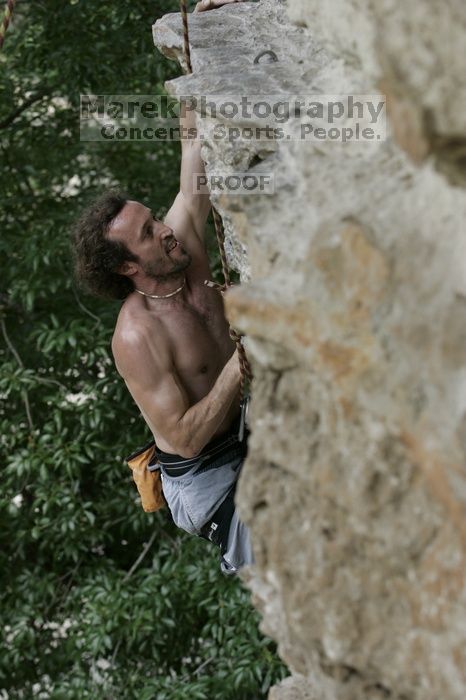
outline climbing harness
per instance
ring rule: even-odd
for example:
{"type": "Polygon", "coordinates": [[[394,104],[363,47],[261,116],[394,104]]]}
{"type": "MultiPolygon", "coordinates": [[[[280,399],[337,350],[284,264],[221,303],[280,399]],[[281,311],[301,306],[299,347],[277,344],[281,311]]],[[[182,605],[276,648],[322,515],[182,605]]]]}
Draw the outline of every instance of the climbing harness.
{"type": "Polygon", "coordinates": [[[2,21],[0,28],[0,50],[2,49],[6,32],[10,22],[14,9],[17,0],[7,0],[7,1],[2,21]]]}
{"type": "Polygon", "coordinates": [[[193,467],[203,468],[211,462],[220,458],[226,453],[234,449],[238,449],[244,451],[246,446],[239,441],[239,428],[240,418],[237,418],[231,426],[227,433],[212,439],[205,446],[197,456],[190,458],[183,458],[180,456],[164,452],[156,447],[154,459],[148,466],[148,470],[154,470],[162,466],[164,474],[170,477],[178,477],[186,475],[193,467]],[[155,456],[158,458],[155,463],[155,456]]]}
{"type": "MultiPolygon", "coordinates": [[[[248,400],[245,396],[246,382],[251,382],[253,377],[250,365],[242,341],[242,336],[230,327],[230,336],[235,343],[237,348],[241,373],[240,388],[241,410],[243,429],[241,433],[243,435],[248,404],[248,400]]],[[[222,219],[216,208],[212,205],[212,211],[216,235],[221,261],[224,280],[224,285],[217,285],[209,280],[204,283],[208,286],[225,291],[231,286],[231,281],[228,264],[225,251],[224,242],[225,237],[222,219]]],[[[188,74],[192,74],[192,66],[190,48],[187,5],[186,0],[180,0],[180,5],[183,25],[184,51],[186,65],[188,74]]]]}

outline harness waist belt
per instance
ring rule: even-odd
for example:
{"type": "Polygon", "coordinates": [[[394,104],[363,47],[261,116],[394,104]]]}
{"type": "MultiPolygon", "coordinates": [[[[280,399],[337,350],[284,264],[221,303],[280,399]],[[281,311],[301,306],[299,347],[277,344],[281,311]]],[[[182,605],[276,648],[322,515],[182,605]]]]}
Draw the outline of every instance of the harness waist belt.
{"type": "Polygon", "coordinates": [[[209,459],[220,456],[224,452],[230,449],[234,445],[243,445],[246,449],[246,439],[241,444],[238,439],[239,421],[238,417],[232,425],[226,434],[221,435],[209,441],[198,455],[192,458],[184,458],[179,455],[164,452],[156,448],[154,456],[159,464],[162,465],[164,473],[171,477],[182,476],[192,468],[200,463],[204,463],[209,459]]]}
{"type": "Polygon", "coordinates": [[[231,437],[218,447],[198,457],[194,460],[189,460],[190,464],[187,466],[167,466],[162,464],[163,472],[170,477],[177,477],[182,476],[192,469],[193,466],[198,466],[199,469],[207,467],[210,462],[215,462],[224,453],[231,452],[232,448],[236,450],[240,448],[244,449],[244,457],[246,453],[246,442],[240,443],[236,437],[231,437]]]}

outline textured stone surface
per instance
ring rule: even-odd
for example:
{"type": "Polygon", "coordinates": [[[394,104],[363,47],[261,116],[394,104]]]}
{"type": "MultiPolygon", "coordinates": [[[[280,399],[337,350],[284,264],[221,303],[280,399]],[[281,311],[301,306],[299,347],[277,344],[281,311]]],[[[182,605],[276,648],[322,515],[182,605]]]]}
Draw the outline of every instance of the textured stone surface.
{"type": "MultiPolygon", "coordinates": [[[[193,16],[191,23],[194,74],[169,83],[172,94],[387,93],[389,97],[389,140],[375,144],[217,142],[212,136],[215,119],[199,120],[205,139],[203,150],[209,172],[275,171],[277,187],[275,196],[221,197],[215,201],[226,221],[232,262],[241,270],[244,284],[227,295],[229,319],[245,332],[255,375],[251,412],[252,442],[238,493],[240,512],[252,529],[258,565],[247,577],[256,604],[263,613],[263,629],[274,637],[293,675],[270,692],[270,700],[464,700],[466,693],[466,194],[464,186],[466,90],[466,14],[462,0],[451,0],[427,11],[423,1],[289,0],[289,4],[264,0],[193,16]],[[273,48],[280,61],[255,65],[253,59],[263,49],[273,48]]],[[[173,57],[181,58],[180,15],[168,15],[154,26],[155,42],[173,57]]]]}
{"type": "Polygon", "coordinates": [[[310,27],[326,48],[338,59],[343,58],[346,64],[357,69],[387,94],[395,139],[415,162],[421,162],[433,154],[435,165],[454,183],[466,185],[466,43],[464,39],[466,12],[464,0],[452,0],[434,5],[416,1],[407,3],[402,0],[379,0],[375,3],[365,0],[334,0],[330,3],[322,3],[317,0],[290,0],[290,17],[300,25],[310,27]]]}

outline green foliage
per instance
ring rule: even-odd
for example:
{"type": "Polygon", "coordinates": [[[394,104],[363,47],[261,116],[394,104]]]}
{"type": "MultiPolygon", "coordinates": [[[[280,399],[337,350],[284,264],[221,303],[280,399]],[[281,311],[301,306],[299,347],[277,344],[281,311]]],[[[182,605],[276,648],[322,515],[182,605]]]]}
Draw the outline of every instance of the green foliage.
{"type": "Polygon", "coordinates": [[[164,80],[177,75],[177,68],[153,50],[150,26],[159,15],[177,9],[177,1],[145,0],[20,0],[0,58],[0,126],[2,210],[0,312],[0,407],[2,474],[0,501],[0,591],[3,641],[0,665],[0,697],[106,700],[257,699],[265,697],[270,684],[285,674],[272,643],[258,632],[258,619],[239,580],[222,577],[214,548],[175,529],[164,514],[148,515],[142,511],[124,456],[148,439],[148,433],[110,358],[109,345],[119,303],[104,303],[83,295],[73,281],[68,229],[84,205],[106,187],[115,185],[163,213],[178,191],[179,147],[173,143],[80,143],[78,116],[79,93],[144,94],[162,91],[164,80]]]}

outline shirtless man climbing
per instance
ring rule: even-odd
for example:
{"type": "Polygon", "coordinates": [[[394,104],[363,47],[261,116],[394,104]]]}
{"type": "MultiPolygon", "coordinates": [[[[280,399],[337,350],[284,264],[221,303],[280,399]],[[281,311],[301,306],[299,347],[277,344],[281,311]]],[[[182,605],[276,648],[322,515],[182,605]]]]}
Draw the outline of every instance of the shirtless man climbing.
{"type": "MultiPolygon", "coordinates": [[[[238,356],[225,318],[221,294],[203,283],[212,277],[204,240],[205,225],[210,209],[209,193],[193,193],[193,175],[205,172],[200,150],[200,140],[182,140],[180,190],[163,222],[157,219],[149,207],[114,193],[107,193],[84,213],[74,230],[78,278],[92,291],[101,296],[123,299],[112,342],[112,349],[116,366],[154,436],[162,477],[163,491],[175,523],[190,533],[204,536],[222,520],[222,571],[232,573],[253,560],[248,529],[239,521],[233,502],[234,488],[246,453],[246,442],[238,440],[240,404],[239,397],[240,374],[238,356]],[[231,505],[225,512],[222,508],[229,498],[231,505]]],[[[195,6],[198,12],[242,0],[205,0],[195,6]]],[[[194,112],[188,110],[179,123],[186,130],[196,127],[194,112]]]]}

